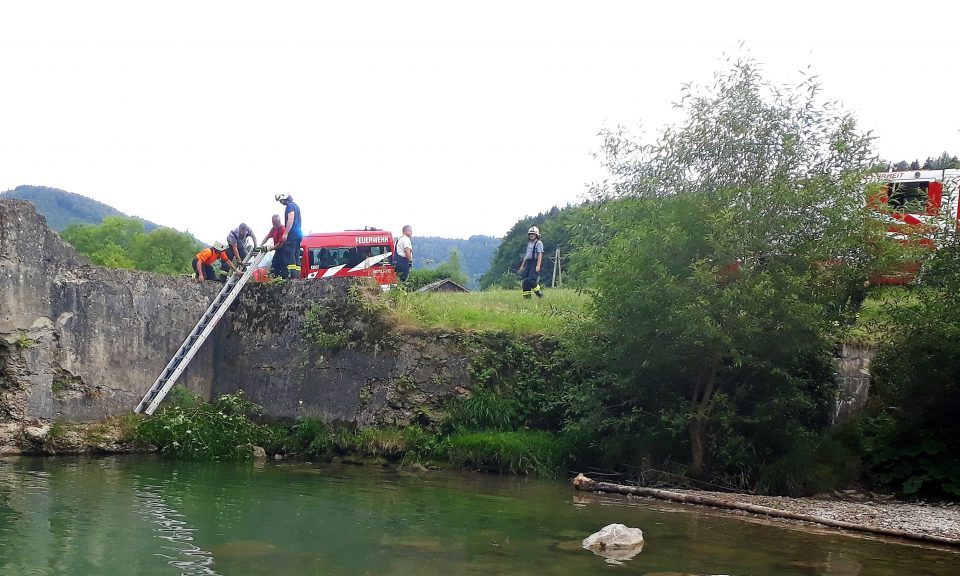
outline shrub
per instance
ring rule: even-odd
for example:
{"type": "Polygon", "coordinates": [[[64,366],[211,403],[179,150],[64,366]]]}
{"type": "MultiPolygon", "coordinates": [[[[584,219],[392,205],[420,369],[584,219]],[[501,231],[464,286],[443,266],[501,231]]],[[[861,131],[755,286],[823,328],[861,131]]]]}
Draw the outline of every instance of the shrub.
{"type": "Polygon", "coordinates": [[[329,454],[333,450],[333,445],[330,431],[324,423],[314,419],[298,418],[285,436],[283,443],[283,447],[286,452],[305,454],[313,456],[321,456],[329,454]]]}
{"type": "Polygon", "coordinates": [[[472,467],[482,470],[504,473],[523,474],[535,473],[539,475],[555,477],[564,469],[567,461],[567,451],[563,442],[555,435],[547,432],[523,430],[510,432],[465,432],[453,434],[446,439],[441,449],[452,464],[459,467],[472,467]]]}
{"type": "Polygon", "coordinates": [[[491,430],[504,431],[513,429],[518,423],[519,406],[515,400],[497,394],[489,390],[480,388],[474,391],[473,395],[468,398],[459,398],[451,402],[448,408],[446,424],[455,430],[491,430]]]}
{"type": "Polygon", "coordinates": [[[954,498],[960,495],[960,459],[955,450],[960,443],[960,393],[960,311],[955,302],[959,279],[947,271],[960,270],[960,240],[954,238],[954,244],[944,247],[933,259],[927,285],[914,288],[914,297],[889,311],[894,323],[900,327],[879,350],[872,367],[871,400],[859,423],[857,440],[865,450],[868,478],[877,485],[891,488],[904,494],[954,498]]]}
{"type": "Polygon", "coordinates": [[[214,460],[218,459],[241,460],[251,458],[253,446],[271,442],[271,428],[254,423],[247,416],[259,413],[260,407],[245,399],[242,391],[234,395],[224,395],[212,403],[201,402],[197,397],[183,389],[175,393],[170,403],[154,416],[139,423],[136,432],[136,438],[139,442],[156,445],[163,456],[199,460],[214,460]]]}

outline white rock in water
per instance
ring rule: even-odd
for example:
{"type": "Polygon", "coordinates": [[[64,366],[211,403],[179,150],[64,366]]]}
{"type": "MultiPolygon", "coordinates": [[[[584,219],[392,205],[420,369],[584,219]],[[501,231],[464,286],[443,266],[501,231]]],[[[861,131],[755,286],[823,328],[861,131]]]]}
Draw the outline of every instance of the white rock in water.
{"type": "Polygon", "coordinates": [[[637,528],[631,528],[621,524],[611,524],[583,540],[582,544],[583,548],[594,550],[629,550],[642,546],[644,540],[642,531],[637,528]]]}

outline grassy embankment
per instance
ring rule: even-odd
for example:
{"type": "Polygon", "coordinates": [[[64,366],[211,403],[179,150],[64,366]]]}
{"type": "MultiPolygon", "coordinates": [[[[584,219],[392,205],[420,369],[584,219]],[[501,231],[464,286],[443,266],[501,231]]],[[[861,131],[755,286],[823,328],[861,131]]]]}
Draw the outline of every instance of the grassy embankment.
{"type": "Polygon", "coordinates": [[[498,332],[516,335],[558,334],[572,321],[582,316],[585,312],[588,297],[583,293],[570,289],[549,289],[544,298],[522,299],[519,290],[494,290],[466,293],[405,293],[395,298],[393,312],[401,325],[447,329],[454,331],[473,331],[498,332]]]}

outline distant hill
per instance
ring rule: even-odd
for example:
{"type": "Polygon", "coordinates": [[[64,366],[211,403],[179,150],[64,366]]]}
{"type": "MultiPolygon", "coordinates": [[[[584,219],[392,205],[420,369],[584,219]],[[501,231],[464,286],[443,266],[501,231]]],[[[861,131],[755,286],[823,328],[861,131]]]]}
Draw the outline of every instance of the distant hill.
{"type": "Polygon", "coordinates": [[[487,271],[496,252],[501,242],[500,238],[478,235],[465,239],[453,239],[438,237],[413,237],[415,268],[433,268],[449,259],[451,249],[456,248],[461,254],[462,264],[461,268],[468,275],[470,287],[474,289],[479,288],[479,278],[487,271]]]}
{"type": "MultiPolygon", "coordinates": [[[[14,189],[0,193],[0,198],[15,198],[29,201],[34,204],[38,212],[46,218],[48,226],[59,232],[73,224],[100,224],[105,216],[128,216],[108,205],[81,195],[50,187],[22,185],[14,189]]],[[[144,224],[145,230],[148,232],[158,227],[155,223],[139,218],[144,224]]]]}

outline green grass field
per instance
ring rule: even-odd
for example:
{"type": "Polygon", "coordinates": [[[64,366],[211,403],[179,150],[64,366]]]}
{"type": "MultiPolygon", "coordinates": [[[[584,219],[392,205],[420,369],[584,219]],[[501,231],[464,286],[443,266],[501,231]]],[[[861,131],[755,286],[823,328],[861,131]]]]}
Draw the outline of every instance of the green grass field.
{"type": "MultiPolygon", "coordinates": [[[[543,299],[523,299],[519,290],[493,290],[465,293],[450,293],[440,292],[391,294],[394,314],[401,325],[454,330],[479,331],[497,331],[518,334],[556,334],[572,323],[585,317],[589,296],[572,289],[548,289],[543,299]]],[[[873,288],[864,303],[858,319],[847,335],[846,341],[875,346],[891,332],[898,329],[890,317],[890,310],[897,306],[908,306],[919,301],[918,290],[899,287],[873,288]]]]}
{"type": "Polygon", "coordinates": [[[544,334],[557,333],[566,325],[582,317],[589,297],[572,289],[548,289],[543,298],[523,299],[519,290],[494,290],[466,293],[404,293],[395,297],[395,313],[401,324],[455,330],[482,331],[496,331],[520,334],[544,334]]]}

